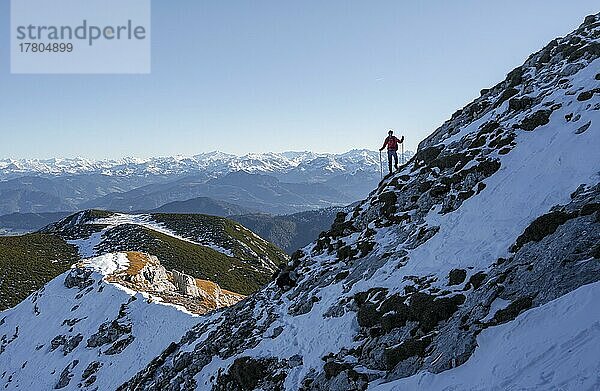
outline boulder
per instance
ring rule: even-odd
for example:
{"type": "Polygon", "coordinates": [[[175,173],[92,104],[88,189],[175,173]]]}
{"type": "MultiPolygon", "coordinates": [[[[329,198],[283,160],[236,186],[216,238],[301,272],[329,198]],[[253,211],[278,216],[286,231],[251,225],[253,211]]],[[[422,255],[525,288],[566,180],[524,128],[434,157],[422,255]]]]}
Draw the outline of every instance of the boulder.
{"type": "Polygon", "coordinates": [[[529,116],[524,119],[518,127],[524,130],[529,131],[534,131],[537,127],[545,125],[550,122],[550,116],[553,111],[544,109],[545,110],[540,110],[529,116]]]}
{"type": "Polygon", "coordinates": [[[175,270],[171,273],[173,273],[173,282],[177,290],[180,294],[195,297],[197,297],[201,295],[196,283],[196,279],[193,277],[181,272],[175,270]]]}

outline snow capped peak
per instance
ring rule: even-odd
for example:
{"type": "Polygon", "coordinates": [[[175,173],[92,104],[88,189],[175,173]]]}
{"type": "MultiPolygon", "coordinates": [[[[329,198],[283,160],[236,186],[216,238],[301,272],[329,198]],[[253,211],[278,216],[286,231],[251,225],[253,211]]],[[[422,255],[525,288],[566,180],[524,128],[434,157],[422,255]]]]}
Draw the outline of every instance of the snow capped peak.
{"type": "Polygon", "coordinates": [[[283,156],[291,160],[292,161],[296,162],[313,159],[317,156],[314,152],[306,151],[287,151],[280,154],[284,155],[283,156]]]}
{"type": "Polygon", "coordinates": [[[271,174],[278,176],[286,175],[301,166],[306,170],[323,168],[328,173],[343,171],[350,173],[360,169],[377,173],[379,169],[377,152],[366,150],[354,150],[341,154],[317,154],[312,152],[250,153],[240,156],[214,151],[191,156],[178,155],[169,157],[157,157],[145,159],[130,157],[112,160],[94,160],[82,158],[55,158],[43,160],[37,159],[8,159],[0,160],[0,179],[26,175],[58,176],[84,174],[99,174],[109,176],[121,176],[126,177],[154,175],[158,176],[175,175],[187,175],[204,173],[211,177],[237,171],[271,174]]]}

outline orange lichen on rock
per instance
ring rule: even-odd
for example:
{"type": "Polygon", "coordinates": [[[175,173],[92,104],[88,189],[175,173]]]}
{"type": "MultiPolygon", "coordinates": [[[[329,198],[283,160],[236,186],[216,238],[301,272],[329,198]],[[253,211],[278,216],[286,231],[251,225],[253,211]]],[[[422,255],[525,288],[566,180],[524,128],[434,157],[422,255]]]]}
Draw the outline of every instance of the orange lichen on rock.
{"type": "Polygon", "coordinates": [[[217,284],[209,280],[195,279],[196,285],[199,289],[207,293],[212,296],[213,296],[218,293],[217,292],[217,284]]]}
{"type": "Polygon", "coordinates": [[[198,279],[177,270],[169,271],[163,267],[157,257],[145,253],[132,251],[125,253],[128,263],[127,268],[116,271],[105,277],[106,281],[124,286],[135,291],[149,294],[151,298],[157,299],[162,302],[183,306],[192,313],[203,314],[219,308],[230,306],[245,298],[243,295],[222,289],[217,283],[207,280],[198,279]]]}
{"type": "Polygon", "coordinates": [[[129,268],[124,272],[131,276],[139,274],[142,269],[150,262],[150,257],[146,254],[139,252],[127,252],[126,254],[129,261],[129,268]]]}

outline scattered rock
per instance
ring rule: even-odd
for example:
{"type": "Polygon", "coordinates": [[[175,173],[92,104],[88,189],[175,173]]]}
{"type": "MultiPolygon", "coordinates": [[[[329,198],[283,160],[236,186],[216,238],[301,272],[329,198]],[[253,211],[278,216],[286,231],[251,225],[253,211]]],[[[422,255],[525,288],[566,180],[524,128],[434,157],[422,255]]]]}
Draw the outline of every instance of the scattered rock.
{"type": "Polygon", "coordinates": [[[515,95],[520,91],[515,88],[511,87],[510,87],[503,91],[495,105],[493,106],[498,107],[507,100],[514,96],[515,95]]]}
{"type": "Polygon", "coordinates": [[[487,276],[488,275],[484,272],[479,272],[471,276],[466,286],[467,288],[468,290],[471,286],[474,290],[479,288],[480,287],[487,276]]]}
{"type": "Polygon", "coordinates": [[[379,200],[383,205],[381,208],[381,214],[389,218],[396,212],[397,194],[393,191],[389,191],[381,194],[380,193],[379,200]]]}
{"type": "Polygon", "coordinates": [[[492,133],[494,131],[499,128],[500,124],[498,122],[494,121],[489,121],[482,125],[478,134],[481,135],[492,133]]]}
{"type": "Polygon", "coordinates": [[[126,348],[134,341],[135,337],[132,335],[128,335],[128,336],[115,342],[105,351],[104,350],[104,354],[109,355],[113,355],[121,353],[126,348]]]}
{"type": "Polygon", "coordinates": [[[83,370],[82,376],[82,380],[84,380],[88,378],[99,370],[102,365],[102,363],[97,361],[92,361],[84,371],[83,370]]]}
{"type": "Polygon", "coordinates": [[[439,156],[441,152],[444,148],[443,144],[442,146],[434,146],[425,148],[418,151],[415,156],[415,161],[420,161],[426,165],[428,165],[439,156]]]}
{"type": "Polygon", "coordinates": [[[69,338],[69,337],[63,335],[57,336],[51,341],[51,345],[50,350],[53,351],[62,346],[62,351],[65,356],[72,352],[80,343],[83,339],[83,334],[77,334],[77,335],[69,338]]]}
{"type": "Polygon", "coordinates": [[[427,338],[422,339],[409,339],[394,347],[386,349],[384,353],[386,364],[388,369],[392,369],[402,361],[414,356],[424,357],[426,349],[430,345],[431,340],[427,338]]]}
{"type": "Polygon", "coordinates": [[[487,185],[485,183],[481,182],[480,181],[477,185],[477,189],[476,194],[478,194],[485,189],[487,185]]]}
{"type": "Polygon", "coordinates": [[[576,216],[575,214],[558,211],[554,211],[539,217],[533,221],[517,239],[516,243],[511,249],[512,252],[516,252],[527,243],[533,241],[538,242],[548,235],[554,233],[558,227],[576,216]]]}
{"type": "Polygon", "coordinates": [[[286,377],[285,372],[278,372],[277,368],[282,366],[276,358],[264,358],[258,359],[251,357],[242,357],[236,359],[229,368],[226,374],[219,374],[217,378],[216,383],[213,387],[213,391],[230,391],[234,390],[245,391],[252,391],[256,389],[268,390],[283,389],[283,383],[286,377]]]}
{"type": "Polygon", "coordinates": [[[461,167],[471,160],[469,152],[461,152],[455,153],[441,155],[432,162],[431,163],[431,167],[436,167],[442,170],[449,169],[453,168],[460,169],[460,167],[456,167],[458,163],[462,163],[461,167]]]}
{"type": "Polygon", "coordinates": [[[79,361],[80,360],[74,360],[69,364],[65,367],[61,373],[59,380],[54,387],[56,389],[61,389],[65,387],[69,384],[71,379],[74,375],[70,372],[78,365],[79,361]]]}
{"type": "Polygon", "coordinates": [[[592,202],[584,205],[581,209],[579,213],[580,216],[587,216],[592,214],[598,211],[600,211],[600,203],[592,202]]]}
{"type": "Polygon", "coordinates": [[[78,288],[82,290],[88,287],[94,283],[94,279],[91,277],[92,273],[92,270],[84,268],[73,268],[67,275],[65,279],[64,284],[67,288],[78,288]]]}
{"type": "Polygon", "coordinates": [[[571,76],[575,74],[585,67],[585,65],[580,63],[573,63],[565,66],[565,67],[559,74],[562,76],[566,77],[571,76]]]}
{"type": "Polygon", "coordinates": [[[350,271],[346,270],[339,273],[335,276],[335,281],[338,282],[343,280],[348,277],[350,271]]]}
{"type": "Polygon", "coordinates": [[[492,320],[493,324],[501,324],[509,321],[514,319],[522,312],[532,307],[533,301],[531,297],[523,297],[513,301],[505,308],[497,311],[492,320]]]}
{"type": "Polygon", "coordinates": [[[448,185],[440,184],[435,186],[430,190],[430,195],[433,197],[441,197],[448,193],[450,191],[450,187],[448,185]]]}
{"type": "Polygon", "coordinates": [[[467,273],[466,270],[462,269],[454,269],[450,271],[448,278],[449,282],[448,285],[451,286],[458,285],[462,283],[466,278],[467,273]]]}
{"type": "Polygon", "coordinates": [[[98,332],[92,335],[87,341],[87,347],[91,348],[103,346],[104,345],[113,343],[123,336],[131,333],[131,324],[127,323],[122,325],[117,319],[112,321],[103,323],[99,328],[98,332]]]}
{"type": "Polygon", "coordinates": [[[533,104],[533,99],[530,97],[523,97],[521,98],[516,98],[510,99],[509,104],[509,110],[516,111],[523,111],[529,109],[533,104]]]}
{"type": "Polygon", "coordinates": [[[278,326],[273,329],[273,334],[272,332],[271,338],[277,338],[284,330],[283,326],[278,326]]]}
{"type": "Polygon", "coordinates": [[[593,90],[585,91],[579,94],[577,98],[578,101],[586,101],[592,98],[594,94],[600,90],[594,89],[593,90]]]}
{"type": "Polygon", "coordinates": [[[420,329],[424,332],[429,332],[440,322],[449,318],[457,310],[459,305],[463,304],[465,300],[465,296],[461,294],[450,297],[437,298],[434,296],[418,292],[411,297],[410,304],[410,309],[409,320],[413,320],[419,322],[420,329]]]}
{"type": "Polygon", "coordinates": [[[62,324],[63,326],[65,325],[69,327],[71,327],[83,320],[87,318],[85,316],[84,318],[78,319],[79,318],[67,319],[63,320],[62,324]]]}
{"type": "Polygon", "coordinates": [[[549,123],[550,116],[553,112],[550,110],[540,110],[535,113],[525,118],[518,127],[524,130],[529,131],[534,131],[537,127],[545,125],[549,123]]]}
{"type": "Polygon", "coordinates": [[[497,171],[498,171],[501,166],[501,163],[497,160],[484,160],[476,166],[476,170],[482,174],[486,178],[492,175],[497,171]]]}
{"type": "Polygon", "coordinates": [[[578,128],[575,132],[575,134],[579,134],[583,133],[588,130],[591,125],[591,123],[593,122],[589,121],[587,123],[578,128]]]}
{"type": "Polygon", "coordinates": [[[339,237],[344,236],[356,231],[355,227],[353,225],[352,220],[346,220],[348,214],[344,212],[338,212],[329,233],[332,237],[339,237]]]}
{"type": "Polygon", "coordinates": [[[286,266],[279,272],[277,276],[275,281],[277,286],[283,291],[287,291],[296,286],[299,278],[299,274],[295,271],[293,267],[289,266],[286,266]]]}
{"type": "Polygon", "coordinates": [[[326,378],[330,379],[337,376],[338,375],[342,372],[349,369],[353,369],[351,365],[347,363],[340,363],[332,360],[326,362],[323,367],[326,378]]]}
{"type": "Polygon", "coordinates": [[[508,83],[509,87],[514,87],[519,85],[522,84],[524,71],[523,67],[520,66],[508,73],[506,80],[508,83]]]}
{"type": "Polygon", "coordinates": [[[366,328],[371,327],[375,325],[380,321],[381,317],[377,309],[377,305],[370,303],[366,303],[359,307],[359,311],[357,313],[357,319],[359,326],[366,328]]]}

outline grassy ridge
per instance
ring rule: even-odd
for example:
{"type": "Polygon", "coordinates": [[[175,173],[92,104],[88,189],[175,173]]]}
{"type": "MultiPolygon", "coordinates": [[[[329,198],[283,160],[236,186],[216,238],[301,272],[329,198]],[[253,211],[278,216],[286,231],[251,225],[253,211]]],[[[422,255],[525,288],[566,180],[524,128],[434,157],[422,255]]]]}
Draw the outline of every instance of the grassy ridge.
{"type": "MultiPolygon", "coordinates": [[[[185,237],[202,238],[221,247],[232,249],[233,258],[211,248],[181,240],[138,225],[124,224],[109,230],[103,235],[102,242],[95,248],[98,254],[121,251],[140,251],[157,256],[167,269],[182,271],[197,278],[215,282],[225,289],[237,293],[249,295],[271,280],[274,267],[265,260],[270,260],[276,265],[286,262],[287,257],[284,252],[274,245],[259,238],[240,224],[220,217],[201,215],[154,214],[153,218],[185,237]]],[[[9,237],[0,237],[0,310],[14,306],[52,279],[65,271],[80,258],[76,248],[65,242],[70,239],[84,238],[105,227],[86,223],[99,218],[112,216],[112,212],[96,211],[86,211],[83,215],[75,214],[39,233],[9,237]]]]}
{"type": "Polygon", "coordinates": [[[136,251],[148,253],[157,256],[163,265],[170,270],[178,270],[197,278],[210,280],[217,283],[223,288],[236,293],[247,295],[257,290],[271,279],[273,272],[267,272],[258,264],[257,260],[250,261],[231,257],[207,247],[188,242],[141,226],[126,224],[109,230],[105,235],[102,242],[97,248],[98,253],[104,253],[122,251],[136,251]]]}
{"type": "Polygon", "coordinates": [[[199,237],[205,237],[210,238],[212,242],[220,245],[226,248],[232,248],[234,256],[242,260],[256,258],[248,253],[248,249],[269,259],[277,265],[287,262],[287,257],[284,251],[273,244],[261,238],[254,236],[253,232],[237,222],[222,217],[196,214],[152,214],[152,218],[156,221],[161,223],[181,236],[186,237],[190,237],[195,240],[199,237]]]}
{"type": "Polygon", "coordinates": [[[24,300],[27,296],[40,288],[49,281],[67,270],[79,258],[75,247],[68,244],[62,239],[52,234],[35,233],[21,236],[7,237],[0,237],[0,311],[9,308],[24,300]]]}
{"type": "Polygon", "coordinates": [[[210,280],[217,283],[223,288],[233,292],[248,295],[254,292],[271,280],[272,275],[254,270],[238,259],[229,257],[212,249],[187,242],[148,229],[149,234],[158,240],[151,245],[148,252],[157,256],[167,269],[177,269],[197,278],[210,280]]]}

